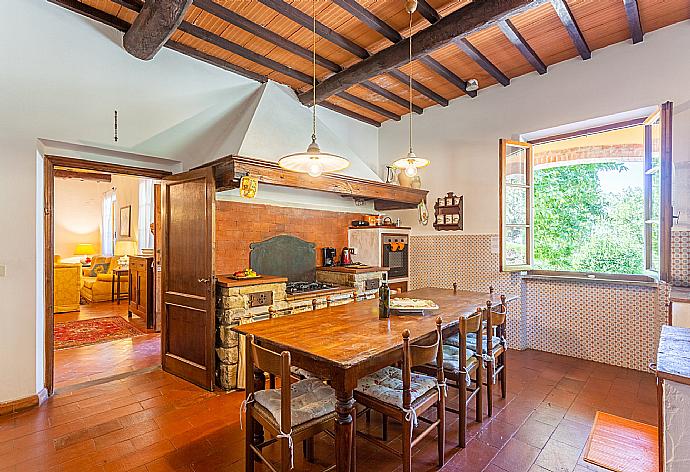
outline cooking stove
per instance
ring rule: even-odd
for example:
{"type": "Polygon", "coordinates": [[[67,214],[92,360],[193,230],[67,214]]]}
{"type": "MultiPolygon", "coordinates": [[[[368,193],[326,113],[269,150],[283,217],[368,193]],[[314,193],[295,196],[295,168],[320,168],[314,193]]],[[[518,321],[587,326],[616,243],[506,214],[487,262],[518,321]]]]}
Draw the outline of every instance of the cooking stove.
{"type": "Polygon", "coordinates": [[[319,282],[288,282],[286,286],[286,293],[291,295],[295,294],[310,293],[317,292],[326,291],[334,289],[339,287],[337,285],[319,282]]]}

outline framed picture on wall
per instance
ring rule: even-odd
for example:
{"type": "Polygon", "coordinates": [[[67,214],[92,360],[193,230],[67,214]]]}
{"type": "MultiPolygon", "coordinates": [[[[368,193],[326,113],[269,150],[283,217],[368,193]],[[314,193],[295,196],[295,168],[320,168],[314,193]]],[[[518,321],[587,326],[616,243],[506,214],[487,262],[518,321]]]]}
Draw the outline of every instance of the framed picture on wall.
{"type": "Polygon", "coordinates": [[[120,216],[119,235],[125,237],[131,237],[131,205],[123,207],[120,208],[120,216]]]}

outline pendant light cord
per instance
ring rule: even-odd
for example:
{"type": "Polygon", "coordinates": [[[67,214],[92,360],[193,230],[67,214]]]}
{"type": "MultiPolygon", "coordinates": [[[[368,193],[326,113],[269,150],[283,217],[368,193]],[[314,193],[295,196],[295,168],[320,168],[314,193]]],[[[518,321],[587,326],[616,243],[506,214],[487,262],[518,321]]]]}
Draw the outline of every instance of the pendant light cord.
{"type": "Polygon", "coordinates": [[[316,31],[316,14],[315,10],[316,0],[312,0],[312,5],[313,27],[312,33],[313,45],[313,85],[312,89],[313,93],[312,118],[312,141],[316,142],[316,31]]]}
{"type": "Polygon", "coordinates": [[[409,14],[409,30],[408,28],[409,36],[409,68],[408,72],[409,82],[409,152],[412,153],[413,152],[412,145],[412,115],[413,111],[412,92],[412,11],[409,14]]]}

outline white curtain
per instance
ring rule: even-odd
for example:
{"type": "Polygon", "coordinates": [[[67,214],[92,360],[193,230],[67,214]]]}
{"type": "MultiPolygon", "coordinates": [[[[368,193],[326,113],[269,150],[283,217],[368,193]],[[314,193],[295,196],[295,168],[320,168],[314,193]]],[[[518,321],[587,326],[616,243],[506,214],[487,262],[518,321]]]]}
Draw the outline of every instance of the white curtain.
{"type": "Polygon", "coordinates": [[[114,256],[115,232],[114,210],[116,201],[116,193],[114,188],[104,193],[102,207],[101,238],[101,253],[105,256],[114,256]]]}
{"type": "Polygon", "coordinates": [[[138,222],[138,245],[139,249],[153,249],[154,245],[154,236],[150,229],[151,225],[154,220],[154,181],[150,179],[143,179],[139,185],[139,199],[138,222]]]}

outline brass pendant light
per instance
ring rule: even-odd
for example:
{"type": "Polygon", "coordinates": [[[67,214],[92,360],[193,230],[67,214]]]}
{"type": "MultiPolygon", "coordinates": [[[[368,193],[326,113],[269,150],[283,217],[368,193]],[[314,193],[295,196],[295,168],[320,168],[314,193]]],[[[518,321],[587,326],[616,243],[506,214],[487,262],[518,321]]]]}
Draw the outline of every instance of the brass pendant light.
{"type": "Polygon", "coordinates": [[[317,142],[316,131],[316,12],[315,10],[316,0],[312,0],[313,32],[312,30],[313,42],[313,78],[312,89],[313,93],[312,116],[312,141],[305,152],[296,153],[284,156],[277,162],[281,167],[287,170],[302,173],[306,173],[313,177],[317,177],[326,172],[334,172],[342,170],[348,167],[351,163],[346,158],[330,153],[322,152],[317,142]]]}
{"type": "Polygon", "coordinates": [[[430,161],[423,158],[417,157],[413,150],[412,141],[413,100],[412,99],[413,95],[412,88],[412,14],[416,11],[417,5],[417,0],[407,0],[405,4],[406,10],[409,15],[409,33],[408,37],[409,49],[409,68],[408,72],[409,82],[409,150],[406,156],[395,161],[392,165],[393,167],[404,170],[405,174],[409,177],[414,177],[418,172],[418,168],[424,167],[429,165],[430,161]]]}

